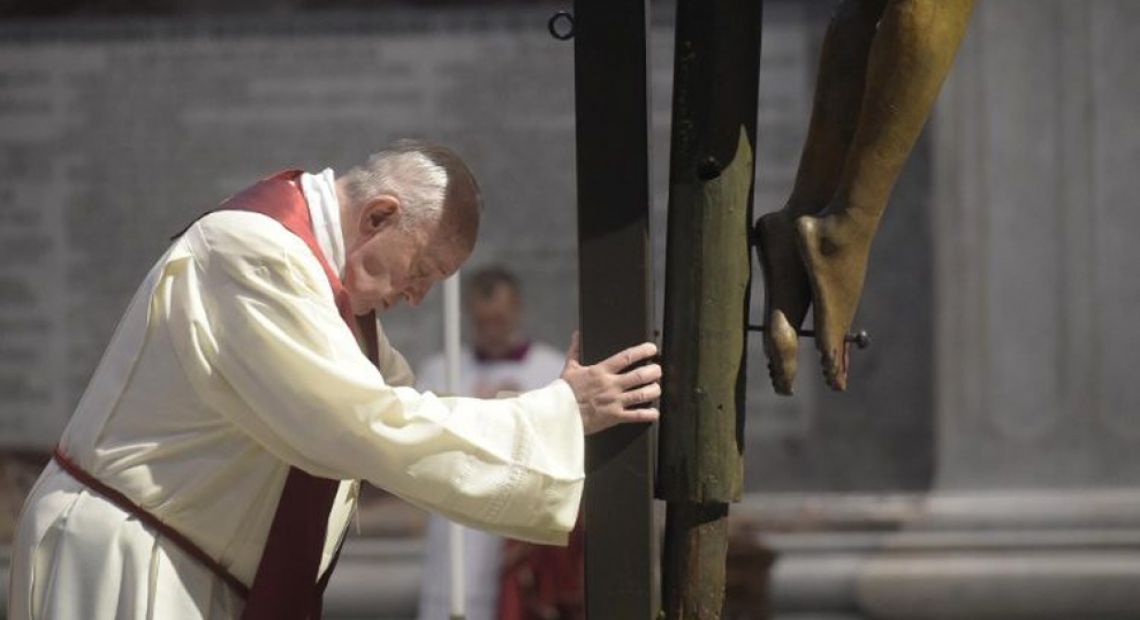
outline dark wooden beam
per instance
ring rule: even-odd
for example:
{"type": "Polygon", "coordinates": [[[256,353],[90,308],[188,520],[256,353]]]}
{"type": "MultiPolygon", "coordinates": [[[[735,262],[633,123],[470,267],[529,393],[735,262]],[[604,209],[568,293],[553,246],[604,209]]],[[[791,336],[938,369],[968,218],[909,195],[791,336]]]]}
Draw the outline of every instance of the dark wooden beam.
{"type": "MultiPolygon", "coordinates": [[[[575,74],[578,196],[580,319],[584,363],[594,363],[623,348],[651,338],[651,273],[649,230],[650,197],[649,176],[649,117],[647,44],[648,4],[646,0],[575,0],[574,7],[575,74]]],[[[649,620],[655,616],[654,538],[652,514],[653,442],[650,424],[618,426],[587,439],[584,519],[586,531],[585,589],[587,618],[595,619],[649,620]]]]}
{"type": "Polygon", "coordinates": [[[745,370],[751,262],[750,229],[755,156],[762,0],[677,0],[663,354],[664,368],[658,497],[667,501],[666,529],[662,567],[664,612],[668,619],[719,619],[724,605],[728,504],[738,500],[742,489],[745,370]]]}

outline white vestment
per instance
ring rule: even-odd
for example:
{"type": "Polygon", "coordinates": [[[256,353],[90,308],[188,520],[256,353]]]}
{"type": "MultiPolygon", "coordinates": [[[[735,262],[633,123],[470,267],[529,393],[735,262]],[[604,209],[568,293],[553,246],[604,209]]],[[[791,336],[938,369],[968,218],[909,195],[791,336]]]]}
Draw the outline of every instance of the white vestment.
{"type": "MultiPolygon", "coordinates": [[[[370,482],[428,510],[440,512],[469,525],[540,542],[563,543],[575,521],[584,478],[582,429],[573,392],[562,380],[506,400],[443,398],[408,387],[413,379],[403,358],[380,335],[380,371],[369,362],[337,311],[325,273],[305,243],[269,217],[251,212],[222,211],[206,216],[180,237],[156,263],[132,300],[59,443],[62,450],[81,467],[187,537],[248,586],[254,576],[290,465],[318,476],[342,480],[331,512],[321,572],[326,568],[354,510],[359,478],[370,482]]],[[[83,486],[53,463],[44,471],[25,504],[13,543],[8,618],[50,618],[59,620],[229,618],[239,616],[244,603],[220,578],[139,520],[83,486]]],[[[343,247],[331,171],[302,178],[319,243],[335,269],[343,269],[343,247]]]]}
{"type": "MultiPolygon", "coordinates": [[[[541,387],[560,375],[565,362],[564,354],[548,345],[533,342],[521,360],[479,360],[470,348],[464,347],[461,352],[458,395],[494,394],[502,391],[517,392],[541,387]]],[[[465,620],[492,620],[496,619],[500,579],[503,538],[486,532],[464,528],[465,620]]],[[[447,620],[450,610],[450,585],[449,520],[437,514],[432,514],[429,520],[418,616],[420,620],[447,620]]],[[[445,381],[445,361],[442,356],[435,356],[424,363],[417,377],[417,387],[426,390],[442,391],[445,381]]]]}

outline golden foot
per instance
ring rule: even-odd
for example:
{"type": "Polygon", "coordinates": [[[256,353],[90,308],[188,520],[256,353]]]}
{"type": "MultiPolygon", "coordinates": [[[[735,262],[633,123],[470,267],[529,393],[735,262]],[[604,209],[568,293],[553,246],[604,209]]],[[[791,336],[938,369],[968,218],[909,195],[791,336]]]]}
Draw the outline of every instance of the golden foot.
{"type": "Polygon", "coordinates": [[[833,390],[846,390],[848,374],[848,344],[845,338],[851,327],[863,286],[871,238],[864,226],[862,230],[845,214],[831,214],[823,216],[801,216],[795,222],[798,248],[811,285],[814,308],[815,345],[821,354],[821,363],[826,381],[833,390]]]}
{"type": "Polygon", "coordinates": [[[796,248],[795,231],[792,221],[785,211],[777,211],[765,215],[756,222],[756,236],[758,243],[758,253],[765,283],[764,317],[766,326],[763,336],[763,347],[768,360],[769,373],[775,392],[784,395],[792,395],[797,366],[798,332],[811,302],[810,284],[796,248]]]}

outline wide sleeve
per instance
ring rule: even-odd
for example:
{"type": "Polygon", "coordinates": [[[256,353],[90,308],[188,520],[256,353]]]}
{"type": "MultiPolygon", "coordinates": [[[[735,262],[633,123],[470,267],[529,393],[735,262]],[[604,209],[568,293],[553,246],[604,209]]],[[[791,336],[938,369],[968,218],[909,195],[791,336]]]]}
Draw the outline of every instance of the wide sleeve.
{"type": "Polygon", "coordinates": [[[265,449],[284,461],[319,476],[341,479],[365,479],[416,504],[472,526],[536,542],[563,544],[575,521],[583,483],[583,434],[575,397],[563,380],[507,400],[444,398],[391,384],[362,354],[353,335],[338,314],[320,267],[303,243],[267,217],[242,213],[240,223],[213,215],[186,235],[195,267],[185,275],[198,281],[183,289],[200,298],[187,301],[203,308],[196,338],[204,358],[241,401],[222,412],[265,449]]]}

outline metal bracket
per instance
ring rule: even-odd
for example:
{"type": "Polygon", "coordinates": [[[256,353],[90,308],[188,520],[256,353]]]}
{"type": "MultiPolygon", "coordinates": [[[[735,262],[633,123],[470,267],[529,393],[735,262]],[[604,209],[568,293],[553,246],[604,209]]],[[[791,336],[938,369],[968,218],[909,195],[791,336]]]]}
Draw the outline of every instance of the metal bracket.
{"type": "Polygon", "coordinates": [[[548,30],[552,36],[556,39],[564,41],[573,38],[575,33],[575,22],[573,14],[569,11],[561,10],[553,14],[548,21],[548,30]]]}

